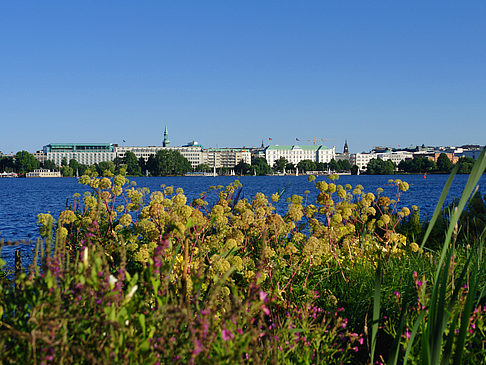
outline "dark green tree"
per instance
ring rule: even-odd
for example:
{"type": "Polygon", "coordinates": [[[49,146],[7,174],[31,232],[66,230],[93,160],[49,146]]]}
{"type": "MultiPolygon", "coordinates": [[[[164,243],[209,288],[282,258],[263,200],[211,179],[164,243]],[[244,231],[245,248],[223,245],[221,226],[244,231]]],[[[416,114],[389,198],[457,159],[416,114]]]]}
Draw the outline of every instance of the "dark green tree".
{"type": "Polygon", "coordinates": [[[15,169],[15,162],[13,157],[11,156],[1,156],[0,159],[0,172],[13,172],[15,169]]]}
{"type": "Polygon", "coordinates": [[[315,163],[316,167],[316,171],[327,171],[328,167],[328,164],[323,162],[317,162],[315,163]]]}
{"type": "Polygon", "coordinates": [[[367,174],[372,175],[385,175],[394,174],[395,166],[392,161],[388,160],[385,161],[380,159],[371,159],[368,164],[367,167],[367,174]]]}
{"type": "Polygon", "coordinates": [[[150,156],[147,162],[147,167],[150,173],[154,176],[179,175],[183,175],[188,172],[192,171],[192,167],[190,163],[179,151],[171,150],[161,150],[163,151],[158,151],[156,155],[150,156]]]}
{"type": "Polygon", "coordinates": [[[251,173],[257,175],[261,176],[271,174],[272,170],[270,166],[268,164],[265,158],[261,157],[254,157],[253,159],[252,157],[252,162],[251,173]]]}
{"type": "Polygon", "coordinates": [[[245,175],[249,174],[252,166],[246,163],[242,160],[241,159],[238,163],[234,168],[235,174],[240,175],[245,175]]]}
{"type": "Polygon", "coordinates": [[[139,164],[139,162],[136,156],[133,152],[129,151],[126,151],[123,159],[123,163],[127,165],[127,174],[133,176],[140,176],[141,174],[141,168],[139,164]]]}
{"type": "Polygon", "coordinates": [[[204,164],[205,163],[201,164],[200,163],[197,167],[196,165],[195,171],[200,172],[211,172],[211,168],[208,164],[204,164]]]}
{"type": "Polygon", "coordinates": [[[280,157],[279,159],[274,162],[273,169],[278,172],[283,172],[286,167],[288,163],[287,159],[283,158],[285,157],[280,157]]]}
{"type": "Polygon", "coordinates": [[[474,164],[474,159],[473,159],[470,157],[462,157],[458,160],[457,164],[459,165],[458,169],[458,173],[463,174],[469,174],[471,171],[474,164]]]}
{"type": "Polygon", "coordinates": [[[339,170],[339,166],[336,160],[335,159],[331,159],[331,160],[328,165],[329,169],[333,172],[337,172],[339,170]]]}
{"type": "Polygon", "coordinates": [[[338,172],[347,172],[351,171],[351,165],[349,161],[350,160],[340,160],[336,163],[338,163],[338,172]]]}
{"type": "Polygon", "coordinates": [[[116,173],[115,172],[115,165],[113,161],[103,161],[96,164],[94,166],[99,176],[104,176],[108,174],[108,175],[116,173]],[[109,174],[108,172],[109,170],[109,174]]]}
{"type": "Polygon", "coordinates": [[[77,170],[79,175],[79,170],[80,164],[76,159],[70,159],[69,162],[68,166],[73,170],[74,174],[75,174],[77,170]]]}
{"type": "Polygon", "coordinates": [[[140,167],[142,175],[145,175],[147,171],[147,165],[145,159],[142,157],[140,157],[138,161],[138,163],[140,167]]]}
{"type": "Polygon", "coordinates": [[[311,171],[316,171],[316,166],[314,161],[310,160],[306,159],[308,160],[301,160],[297,165],[297,167],[300,169],[298,170],[304,172],[311,171]]]}
{"type": "Polygon", "coordinates": [[[62,176],[67,177],[72,177],[74,172],[73,173],[73,169],[70,166],[66,165],[65,165],[61,167],[61,172],[62,176]]]}
{"type": "Polygon", "coordinates": [[[51,160],[47,160],[42,164],[42,168],[47,169],[53,171],[58,171],[59,169],[57,165],[52,161],[51,160]]]}
{"type": "Polygon", "coordinates": [[[27,172],[29,172],[39,168],[39,160],[35,159],[34,155],[24,150],[16,153],[15,158],[15,167],[18,173],[20,174],[24,174],[27,172]]]}
{"type": "Polygon", "coordinates": [[[452,170],[453,166],[453,164],[450,159],[449,159],[445,153],[441,153],[438,158],[436,163],[438,171],[448,173],[452,170]]]}

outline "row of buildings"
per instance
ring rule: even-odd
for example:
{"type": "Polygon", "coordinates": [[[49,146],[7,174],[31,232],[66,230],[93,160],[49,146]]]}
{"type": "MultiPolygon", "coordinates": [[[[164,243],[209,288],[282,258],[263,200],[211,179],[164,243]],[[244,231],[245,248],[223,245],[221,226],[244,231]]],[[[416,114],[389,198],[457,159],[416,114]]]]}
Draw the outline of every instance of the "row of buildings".
{"type": "Polygon", "coordinates": [[[251,165],[252,156],[264,157],[269,165],[273,166],[276,161],[283,157],[290,163],[296,165],[303,160],[310,160],[316,162],[329,163],[332,159],[339,160],[345,159],[350,161],[351,166],[356,165],[360,171],[366,171],[368,163],[373,159],[389,160],[398,165],[401,161],[421,156],[436,161],[441,153],[445,153],[454,164],[462,156],[475,158],[481,150],[481,146],[465,146],[461,148],[449,147],[429,147],[421,146],[399,149],[376,147],[368,153],[360,153],[350,154],[347,141],[344,146],[343,153],[336,153],[335,147],[329,148],[322,145],[272,145],[255,148],[205,148],[196,141],[191,142],[183,146],[171,146],[166,126],[161,146],[121,146],[110,143],[55,143],[44,146],[42,151],[38,151],[33,155],[41,162],[51,160],[57,165],[61,164],[63,159],[69,161],[73,159],[82,164],[90,165],[104,161],[112,161],[118,158],[124,158],[127,152],[132,152],[138,159],[143,158],[146,162],[149,157],[163,150],[175,150],[181,153],[191,164],[193,168],[205,164],[212,168],[232,168],[241,161],[251,165]]]}
{"type": "Polygon", "coordinates": [[[38,151],[33,155],[41,162],[49,160],[60,166],[64,158],[69,162],[72,158],[82,164],[90,165],[104,161],[112,161],[118,158],[124,159],[126,152],[132,152],[138,159],[143,158],[146,162],[149,157],[163,150],[174,150],[180,152],[191,164],[193,168],[203,164],[218,168],[232,168],[241,161],[251,165],[251,156],[264,157],[271,167],[278,158],[284,157],[287,161],[295,164],[306,159],[318,162],[329,162],[336,157],[335,148],[330,148],[320,145],[300,145],[285,146],[273,145],[256,148],[205,148],[196,141],[191,142],[183,146],[170,146],[167,128],[165,128],[163,141],[161,146],[121,146],[110,143],[54,143],[44,146],[42,151],[38,151]]]}

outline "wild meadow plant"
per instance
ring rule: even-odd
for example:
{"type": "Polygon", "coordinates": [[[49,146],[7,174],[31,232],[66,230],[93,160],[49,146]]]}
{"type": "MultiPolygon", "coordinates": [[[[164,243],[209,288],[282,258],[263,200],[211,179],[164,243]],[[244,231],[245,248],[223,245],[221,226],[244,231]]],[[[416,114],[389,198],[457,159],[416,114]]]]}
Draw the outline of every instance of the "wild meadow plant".
{"type": "MultiPolygon", "coordinates": [[[[62,212],[57,220],[47,214],[39,214],[38,221],[43,241],[38,243],[31,268],[15,278],[15,283],[3,280],[0,289],[0,357],[4,363],[214,363],[367,363],[375,359],[375,353],[385,359],[394,337],[411,332],[408,341],[427,330],[416,325],[430,294],[428,281],[443,256],[425,249],[397,231],[400,225],[411,217],[409,208],[399,206],[400,197],[408,188],[408,183],[398,180],[389,181],[398,189],[392,200],[379,189],[376,194],[364,192],[363,186],[337,185],[335,175],[326,182],[309,177],[309,185],[319,190],[316,202],[307,202],[307,195],[284,198],[280,192],[267,197],[258,193],[252,200],[240,199],[241,184],[237,181],[225,187],[217,185],[189,203],[182,189],[162,186],[160,191],[150,192],[119,175],[111,178],[81,177],[80,183],[91,186],[92,192],[74,196],[73,208],[62,212]],[[414,286],[407,283],[404,272],[417,271],[414,286]],[[276,214],[277,204],[288,204],[286,215],[276,214]],[[216,203],[211,206],[205,198],[216,193],[216,203]]],[[[472,286],[455,290],[458,301],[468,307],[468,292],[480,288],[472,286]]],[[[470,315],[476,327],[482,326],[483,312],[477,305],[470,315]]],[[[402,356],[406,336],[400,338],[397,353],[402,356]]],[[[467,267],[461,254],[456,254],[457,267],[467,267]]],[[[410,358],[420,359],[413,346],[407,348],[410,358]]],[[[477,342],[481,339],[473,332],[467,341],[477,342]]],[[[464,351],[467,356],[477,349],[477,345],[464,351]]]]}

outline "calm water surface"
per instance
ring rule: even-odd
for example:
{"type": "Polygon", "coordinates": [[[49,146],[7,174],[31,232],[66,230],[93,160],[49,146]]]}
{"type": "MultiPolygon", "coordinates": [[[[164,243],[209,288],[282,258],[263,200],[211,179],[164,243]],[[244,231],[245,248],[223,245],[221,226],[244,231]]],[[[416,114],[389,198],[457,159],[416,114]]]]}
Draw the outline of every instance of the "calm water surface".
{"type": "MultiPolygon", "coordinates": [[[[0,238],[7,242],[34,242],[38,237],[37,214],[50,212],[56,219],[59,212],[70,206],[73,194],[90,190],[90,188],[79,184],[75,178],[2,178],[0,182],[0,238]]],[[[448,175],[429,175],[426,179],[421,175],[408,175],[404,176],[396,175],[368,176],[364,175],[356,176],[344,175],[339,178],[338,183],[344,185],[350,183],[353,187],[358,184],[363,185],[366,192],[376,192],[377,187],[382,187],[387,195],[391,198],[396,193],[396,188],[387,184],[388,180],[399,178],[406,181],[410,184],[410,190],[401,195],[401,204],[407,206],[416,205],[420,207],[423,217],[430,217],[437,203],[444,185],[447,179],[448,175]]],[[[284,199],[294,194],[302,195],[307,190],[311,191],[307,200],[312,203],[317,195],[312,183],[308,182],[306,176],[243,176],[238,178],[243,185],[242,196],[246,198],[253,198],[258,191],[268,195],[278,192],[284,191],[284,199]]],[[[218,185],[227,185],[236,179],[235,177],[142,177],[129,179],[137,182],[137,187],[147,187],[152,191],[159,190],[162,184],[169,186],[182,187],[189,201],[198,197],[201,192],[208,191],[209,186],[218,185]]],[[[23,257],[30,255],[34,245],[30,243],[21,243],[13,245],[7,245],[2,248],[1,257],[5,259],[10,265],[13,261],[14,249],[21,248],[23,257]]],[[[460,196],[469,175],[457,175],[448,197],[449,201],[460,196]]],[[[480,182],[480,191],[484,194],[486,190],[486,177],[483,176],[480,182]]],[[[286,209],[286,203],[281,203],[279,209],[281,213],[286,209]]],[[[327,180],[327,177],[319,176],[317,180],[327,180]]],[[[210,198],[210,202],[215,200],[214,192],[210,198]]]]}

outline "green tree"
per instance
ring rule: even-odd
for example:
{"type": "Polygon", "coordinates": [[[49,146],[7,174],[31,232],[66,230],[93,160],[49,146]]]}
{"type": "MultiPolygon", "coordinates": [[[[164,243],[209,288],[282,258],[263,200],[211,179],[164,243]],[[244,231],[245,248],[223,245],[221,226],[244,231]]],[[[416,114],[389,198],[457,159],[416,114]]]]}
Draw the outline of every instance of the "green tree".
{"type": "Polygon", "coordinates": [[[97,172],[99,176],[106,176],[108,172],[108,175],[113,175],[115,172],[115,165],[113,161],[103,161],[96,164],[94,165],[95,169],[97,172]]]}
{"type": "Polygon", "coordinates": [[[328,167],[328,164],[323,162],[317,162],[315,163],[316,167],[316,171],[327,171],[328,167]]]}
{"type": "Polygon", "coordinates": [[[77,168],[78,170],[80,163],[75,159],[70,159],[68,165],[70,167],[74,170],[72,171],[76,171],[77,168]]]}
{"type": "Polygon", "coordinates": [[[133,152],[129,151],[126,151],[123,159],[123,163],[127,165],[127,174],[129,175],[136,176],[140,176],[141,174],[141,168],[139,164],[139,162],[136,156],[133,152]]]}
{"type": "Polygon", "coordinates": [[[287,159],[283,158],[285,157],[280,157],[279,159],[274,162],[273,169],[278,172],[283,172],[286,167],[288,163],[287,159]]]}
{"type": "Polygon", "coordinates": [[[211,167],[207,164],[206,164],[202,163],[204,164],[199,164],[195,169],[196,172],[211,172],[211,167]]]}
{"type": "Polygon", "coordinates": [[[23,151],[19,151],[15,156],[15,165],[17,172],[21,174],[25,174],[27,172],[32,171],[38,168],[39,168],[39,160],[35,159],[34,155],[24,150],[23,151]]]}
{"type": "Polygon", "coordinates": [[[183,175],[188,172],[192,171],[192,167],[190,163],[179,151],[171,150],[161,150],[163,151],[158,151],[156,155],[150,156],[147,162],[148,169],[153,176],[178,175],[183,175]]]}
{"type": "Polygon", "coordinates": [[[301,160],[297,165],[300,171],[304,172],[311,171],[316,171],[316,166],[314,161],[310,160],[306,159],[308,160],[301,160]]]}
{"type": "Polygon", "coordinates": [[[336,163],[338,164],[338,171],[341,172],[346,172],[351,171],[351,165],[349,161],[350,160],[340,160],[336,163]]]}
{"type": "Polygon", "coordinates": [[[235,174],[240,175],[245,175],[250,173],[251,165],[250,165],[246,163],[242,160],[241,159],[238,163],[234,168],[235,174]]]}
{"type": "Polygon", "coordinates": [[[59,168],[58,167],[54,162],[50,160],[46,160],[42,165],[43,168],[46,169],[53,171],[58,171],[59,168]]]}
{"type": "Polygon", "coordinates": [[[331,159],[331,160],[328,165],[329,169],[333,172],[337,172],[339,170],[339,166],[336,160],[335,159],[331,159]]]}
{"type": "Polygon", "coordinates": [[[257,175],[261,176],[270,174],[272,171],[271,167],[268,164],[265,158],[263,157],[254,157],[253,159],[252,157],[252,162],[251,173],[257,175]]]}
{"type": "Polygon", "coordinates": [[[469,174],[471,171],[474,164],[474,159],[473,159],[470,157],[462,157],[458,160],[457,164],[459,165],[458,172],[458,173],[463,174],[469,174]]]}
{"type": "Polygon", "coordinates": [[[444,172],[448,173],[452,170],[453,166],[453,164],[450,159],[449,159],[445,153],[441,153],[438,158],[437,161],[436,166],[437,164],[437,168],[440,172],[444,172]]]}
{"type": "Polygon", "coordinates": [[[73,175],[73,170],[70,166],[66,165],[65,165],[61,167],[61,172],[62,176],[67,177],[72,177],[73,175]]]}
{"type": "Polygon", "coordinates": [[[13,157],[11,156],[4,156],[0,157],[0,172],[13,172],[15,169],[15,162],[13,157]]]}
{"type": "Polygon", "coordinates": [[[140,167],[142,175],[145,175],[147,171],[147,165],[145,159],[142,157],[140,157],[138,161],[138,163],[140,167]]]}
{"type": "Polygon", "coordinates": [[[370,175],[386,175],[393,174],[395,169],[395,166],[392,161],[388,160],[385,161],[380,159],[371,159],[368,164],[367,167],[367,173],[370,175]]]}

